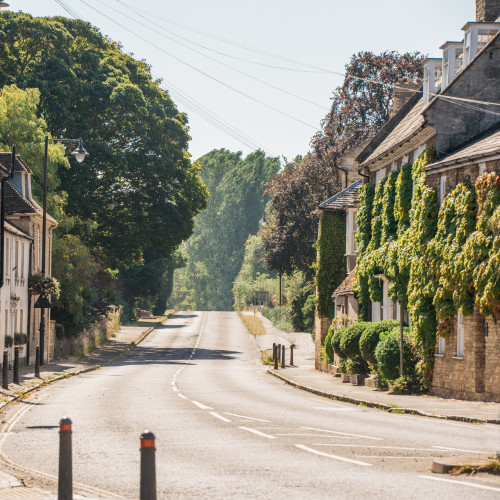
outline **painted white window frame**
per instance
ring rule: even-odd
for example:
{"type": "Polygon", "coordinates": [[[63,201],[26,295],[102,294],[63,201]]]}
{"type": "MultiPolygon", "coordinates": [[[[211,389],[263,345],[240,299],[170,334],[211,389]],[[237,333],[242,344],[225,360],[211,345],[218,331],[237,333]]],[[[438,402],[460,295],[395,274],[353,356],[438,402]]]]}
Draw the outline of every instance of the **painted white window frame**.
{"type": "Polygon", "coordinates": [[[383,295],[382,310],[382,320],[389,320],[394,319],[394,305],[388,296],[387,291],[388,291],[389,283],[385,278],[382,282],[383,295]]]}
{"type": "Polygon", "coordinates": [[[381,320],[381,303],[379,302],[372,302],[371,321],[373,322],[377,322],[381,320]]]}
{"type": "Polygon", "coordinates": [[[447,176],[443,175],[440,178],[440,190],[439,194],[440,204],[442,204],[446,195],[446,177],[447,176]]]}
{"type": "Polygon", "coordinates": [[[445,338],[438,336],[438,343],[437,354],[441,356],[443,356],[445,353],[445,338]]]}
{"type": "Polygon", "coordinates": [[[375,185],[376,185],[382,180],[386,177],[386,167],[375,172],[375,185]]]}
{"type": "Polygon", "coordinates": [[[455,357],[459,358],[463,358],[464,356],[464,321],[463,314],[459,312],[457,315],[457,346],[456,355],[455,357]]]}
{"type": "Polygon", "coordinates": [[[414,155],[414,161],[416,161],[420,155],[421,154],[427,149],[427,144],[423,144],[415,150],[414,155]]]}
{"type": "Polygon", "coordinates": [[[487,171],[486,170],[486,163],[480,163],[479,166],[479,176],[481,176],[483,172],[487,171]]]}

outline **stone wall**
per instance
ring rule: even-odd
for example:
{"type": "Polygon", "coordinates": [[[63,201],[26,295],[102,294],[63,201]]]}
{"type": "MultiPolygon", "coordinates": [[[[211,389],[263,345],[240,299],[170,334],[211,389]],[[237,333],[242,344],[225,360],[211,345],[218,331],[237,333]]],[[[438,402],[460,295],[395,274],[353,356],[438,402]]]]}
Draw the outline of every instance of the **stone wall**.
{"type": "Polygon", "coordinates": [[[485,338],[485,394],[487,398],[495,401],[500,402],[500,318],[494,318],[490,316],[486,318],[487,330],[487,335],[485,338]]]}
{"type": "Polygon", "coordinates": [[[476,0],[476,22],[494,22],[500,15],[500,0],[476,0]]]}
{"type": "MultiPolygon", "coordinates": [[[[485,320],[475,308],[473,316],[464,317],[464,356],[460,358],[456,357],[457,338],[456,329],[456,318],[451,332],[445,343],[445,355],[438,355],[436,346],[435,362],[431,394],[458,398],[476,400],[488,399],[489,395],[485,393],[485,320]]],[[[498,363],[498,355],[490,361],[498,363]]]]}

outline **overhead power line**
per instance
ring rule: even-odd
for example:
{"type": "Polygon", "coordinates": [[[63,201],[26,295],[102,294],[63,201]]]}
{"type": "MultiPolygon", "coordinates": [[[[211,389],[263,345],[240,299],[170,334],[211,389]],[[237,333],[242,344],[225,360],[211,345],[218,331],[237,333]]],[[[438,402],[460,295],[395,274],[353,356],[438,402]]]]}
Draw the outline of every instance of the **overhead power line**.
{"type": "Polygon", "coordinates": [[[107,19],[133,35],[148,44],[184,65],[188,66],[195,71],[243,96],[263,106],[304,125],[316,131],[320,128],[310,124],[281,110],[262,101],[216,78],[202,70],[176,56],[162,48],[123,25],[112,18],[95,7],[91,5],[85,0],[80,0],[80,1],[100,14],[107,19]]]}

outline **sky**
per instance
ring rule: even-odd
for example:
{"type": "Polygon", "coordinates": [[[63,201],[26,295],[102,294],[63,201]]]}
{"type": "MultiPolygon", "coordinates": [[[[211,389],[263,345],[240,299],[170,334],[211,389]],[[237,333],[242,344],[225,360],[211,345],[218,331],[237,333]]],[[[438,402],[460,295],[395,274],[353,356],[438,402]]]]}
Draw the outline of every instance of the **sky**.
{"type": "Polygon", "coordinates": [[[342,0],[182,0],[6,0],[10,10],[21,11],[37,16],[53,16],[78,17],[97,26],[103,34],[122,45],[124,51],[148,62],[155,77],[163,78],[162,86],[169,91],[179,110],[188,114],[191,139],[189,150],[195,160],[211,150],[223,148],[247,154],[260,147],[270,155],[291,158],[309,151],[311,138],[321,127],[321,122],[328,111],[332,92],[342,84],[344,68],[353,54],[362,51],[418,51],[431,57],[440,57],[439,47],[447,40],[462,40],[464,23],[475,20],[475,0],[421,0],[414,2],[403,0],[342,0]]]}

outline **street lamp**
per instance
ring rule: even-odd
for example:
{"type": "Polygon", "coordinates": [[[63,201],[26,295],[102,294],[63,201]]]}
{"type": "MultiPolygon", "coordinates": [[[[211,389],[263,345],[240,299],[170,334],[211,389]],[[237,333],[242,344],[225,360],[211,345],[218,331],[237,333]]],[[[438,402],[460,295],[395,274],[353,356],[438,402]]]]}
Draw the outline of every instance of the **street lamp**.
{"type": "Polygon", "coordinates": [[[10,5],[5,2],[1,1],[0,2],[0,9],[3,8],[5,8],[9,6],[10,5]]]}
{"type": "Polygon", "coordinates": [[[116,206],[116,202],[112,194],[108,202],[108,208],[109,210],[113,210],[116,206]]]}
{"type": "MultiPolygon", "coordinates": [[[[48,166],[48,149],[49,141],[56,142],[77,143],[78,145],[75,150],[71,153],[80,164],[89,153],[82,147],[82,139],[49,138],[46,134],[45,139],[44,170],[43,189],[43,211],[42,234],[42,266],[41,270],[42,276],[45,276],[46,268],[46,245],[47,203],[47,188],[48,166]]],[[[44,352],[45,330],[45,313],[46,301],[45,297],[41,297],[40,306],[41,310],[40,331],[40,365],[44,365],[44,352]]]]}

